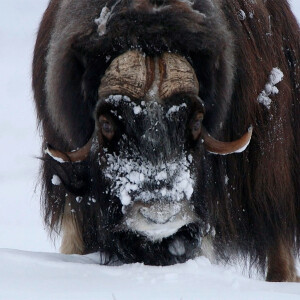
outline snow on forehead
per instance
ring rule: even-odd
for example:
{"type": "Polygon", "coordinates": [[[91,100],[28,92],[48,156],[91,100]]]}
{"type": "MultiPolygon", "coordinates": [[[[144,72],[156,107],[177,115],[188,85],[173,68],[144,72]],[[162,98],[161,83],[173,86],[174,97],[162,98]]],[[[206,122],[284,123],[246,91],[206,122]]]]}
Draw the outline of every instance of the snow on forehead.
{"type": "Polygon", "coordinates": [[[131,101],[131,100],[128,96],[118,95],[110,95],[109,97],[104,100],[106,102],[115,105],[113,106],[118,106],[122,103],[120,102],[130,103],[131,101]]]}
{"type": "Polygon", "coordinates": [[[141,106],[140,105],[137,104],[133,101],[127,96],[121,95],[110,95],[109,97],[104,100],[107,103],[109,103],[115,106],[116,107],[120,106],[122,104],[127,104],[132,108],[135,115],[141,114],[143,112],[145,115],[146,111],[145,108],[143,111],[142,106],[145,106],[145,102],[143,101],[141,102],[141,106]]]}
{"type": "Polygon", "coordinates": [[[166,199],[174,201],[180,201],[184,199],[189,200],[192,195],[194,182],[189,168],[192,161],[191,157],[186,158],[184,154],[179,158],[175,160],[167,162],[162,162],[156,165],[139,157],[131,158],[127,158],[125,153],[121,153],[120,155],[112,154],[106,154],[107,158],[107,166],[104,172],[105,177],[110,180],[112,193],[116,195],[124,206],[129,205],[133,199],[132,198],[131,193],[135,192],[135,199],[141,201],[147,202],[153,200],[166,199]],[[147,183],[156,183],[158,187],[154,190],[146,189],[147,183]]]}
{"type": "MultiPolygon", "coordinates": [[[[104,100],[104,101],[113,105],[116,107],[120,106],[122,104],[127,104],[132,107],[134,114],[137,115],[143,113],[143,114],[147,114],[152,111],[148,111],[154,108],[161,108],[159,109],[163,110],[163,106],[160,104],[154,101],[149,102],[141,101],[140,105],[137,104],[133,101],[127,96],[121,95],[111,95],[104,100]]],[[[169,108],[165,116],[169,119],[173,114],[177,113],[182,109],[186,109],[187,107],[187,103],[183,103],[179,105],[174,105],[169,108]]]]}

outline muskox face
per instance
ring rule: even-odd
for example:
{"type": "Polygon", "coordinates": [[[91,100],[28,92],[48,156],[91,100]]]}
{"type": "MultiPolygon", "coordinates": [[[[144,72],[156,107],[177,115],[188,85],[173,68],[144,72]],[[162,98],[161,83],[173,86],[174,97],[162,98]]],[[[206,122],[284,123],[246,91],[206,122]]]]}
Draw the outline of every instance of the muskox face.
{"type": "MultiPolygon", "coordinates": [[[[203,152],[207,150],[213,153],[226,154],[239,151],[250,142],[251,130],[238,141],[227,143],[217,141],[207,134],[201,123],[205,115],[205,108],[199,96],[199,83],[192,67],[186,59],[176,54],[165,53],[160,56],[150,57],[138,51],[129,51],[113,60],[102,79],[98,92],[99,99],[95,111],[95,132],[87,145],[75,152],[65,153],[49,148],[50,155],[74,163],[88,159],[92,162],[92,169],[97,169],[100,184],[106,200],[116,204],[122,213],[114,229],[134,232],[142,235],[153,241],[171,236],[181,228],[191,223],[202,221],[199,212],[195,211],[194,203],[202,200],[194,196],[201,195],[201,191],[194,192],[199,188],[194,182],[200,182],[205,162],[203,152]]],[[[97,175],[90,179],[95,182],[97,175]]]]}
{"type": "Polygon", "coordinates": [[[139,232],[153,239],[159,239],[173,234],[181,227],[195,220],[191,199],[194,187],[193,156],[191,152],[191,144],[195,144],[193,141],[189,122],[191,113],[192,100],[182,96],[174,97],[179,105],[174,105],[174,101],[166,101],[165,105],[156,102],[132,101],[126,96],[111,96],[100,102],[97,111],[98,132],[102,139],[102,154],[99,162],[102,166],[103,174],[107,183],[107,192],[119,199],[123,206],[124,219],[122,224],[133,230],[139,232]]]}

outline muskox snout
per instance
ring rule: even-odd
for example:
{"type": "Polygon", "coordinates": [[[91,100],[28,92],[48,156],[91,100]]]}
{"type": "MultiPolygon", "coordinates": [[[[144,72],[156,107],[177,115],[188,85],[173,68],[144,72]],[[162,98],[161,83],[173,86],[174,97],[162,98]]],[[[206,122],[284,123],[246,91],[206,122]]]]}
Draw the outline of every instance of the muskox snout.
{"type": "Polygon", "coordinates": [[[143,207],[139,209],[139,213],[150,223],[158,224],[162,224],[162,225],[173,221],[180,212],[181,209],[179,205],[172,205],[174,206],[167,205],[161,206],[163,205],[156,205],[158,206],[143,207]]]}
{"type": "Polygon", "coordinates": [[[170,202],[159,201],[151,202],[146,203],[140,202],[136,202],[132,204],[124,210],[124,225],[130,230],[145,236],[151,240],[160,240],[175,234],[178,230],[184,226],[196,221],[196,216],[193,208],[190,203],[186,201],[176,202],[168,201],[170,202]]]}

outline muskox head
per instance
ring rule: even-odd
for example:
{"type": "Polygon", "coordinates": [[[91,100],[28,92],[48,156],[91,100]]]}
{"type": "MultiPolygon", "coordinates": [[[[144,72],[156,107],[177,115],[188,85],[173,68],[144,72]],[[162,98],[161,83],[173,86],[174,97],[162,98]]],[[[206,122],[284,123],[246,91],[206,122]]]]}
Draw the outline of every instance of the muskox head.
{"type": "Polygon", "coordinates": [[[107,201],[119,202],[118,206],[122,213],[117,225],[118,230],[132,231],[153,241],[169,237],[188,224],[201,222],[201,218],[194,208],[194,202],[198,200],[201,191],[194,192],[200,187],[194,183],[199,181],[205,172],[204,152],[208,151],[215,154],[228,154],[242,151],[249,143],[252,131],[251,129],[239,140],[232,142],[220,142],[211,137],[202,125],[202,121],[205,117],[205,107],[198,95],[201,88],[191,64],[179,54],[165,53],[159,56],[148,56],[136,50],[130,50],[114,59],[103,76],[98,91],[99,100],[94,113],[95,131],[86,145],[76,151],[65,153],[48,147],[47,152],[62,164],[77,164],[89,160],[89,164],[98,176],[89,175],[91,181],[98,180],[107,201]]]}

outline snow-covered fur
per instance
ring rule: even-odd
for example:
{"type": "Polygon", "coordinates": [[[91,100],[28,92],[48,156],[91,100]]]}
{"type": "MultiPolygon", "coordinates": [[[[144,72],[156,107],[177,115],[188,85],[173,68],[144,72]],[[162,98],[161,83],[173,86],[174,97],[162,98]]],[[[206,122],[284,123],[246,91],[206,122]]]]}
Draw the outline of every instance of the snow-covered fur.
{"type": "MultiPolygon", "coordinates": [[[[188,133],[189,116],[194,107],[186,101],[187,108],[181,116],[181,131],[172,123],[169,130],[159,132],[164,136],[159,136],[161,147],[168,141],[176,156],[184,152],[193,157],[194,186],[191,198],[198,220],[184,227],[172,236],[154,242],[132,231],[118,229],[123,216],[122,204],[116,195],[111,194],[96,152],[91,152],[88,159],[80,163],[61,164],[44,153],[42,169],[44,190],[43,205],[45,220],[50,229],[58,231],[73,222],[84,245],[83,254],[99,250],[124,262],[144,262],[148,264],[161,265],[182,262],[198,254],[199,240],[205,232],[215,233],[213,241],[217,257],[226,260],[233,258],[238,254],[247,256],[264,271],[268,265],[268,280],[295,281],[296,277],[293,255],[299,251],[300,238],[300,138],[299,61],[300,53],[299,28],[286,0],[265,1],[227,0],[197,0],[193,2],[176,0],[121,0],[117,1],[89,0],[51,0],[44,15],[37,38],[33,63],[33,84],[37,113],[43,133],[44,140],[43,149],[48,142],[54,148],[66,151],[73,150],[85,144],[93,133],[95,124],[94,117],[99,85],[102,77],[113,59],[131,49],[137,49],[150,56],[157,56],[165,52],[177,53],[185,57],[195,70],[200,86],[199,96],[205,104],[205,116],[203,123],[210,134],[223,140],[231,140],[241,136],[251,123],[254,128],[252,141],[246,151],[240,154],[217,156],[207,153],[200,142],[196,145],[191,142],[188,133]],[[270,92],[267,85],[274,69],[283,73],[282,81],[276,79],[270,92]],[[267,106],[259,101],[262,91],[270,98],[267,106]],[[62,184],[53,184],[53,175],[59,176],[62,184]],[[66,202],[71,208],[66,211],[68,215],[64,223],[66,202]]],[[[137,122],[131,135],[137,137],[136,133],[145,130],[145,122],[137,122]]],[[[122,128],[132,128],[136,116],[131,114],[122,128]]],[[[148,158],[156,154],[145,146],[140,154],[148,158]]],[[[106,145],[109,152],[118,151],[117,145],[106,145]]],[[[181,106],[182,97],[174,102],[181,106]]],[[[138,138],[135,143],[139,146],[143,142],[138,138]]],[[[172,108],[171,104],[166,104],[165,110],[172,108]]]]}

